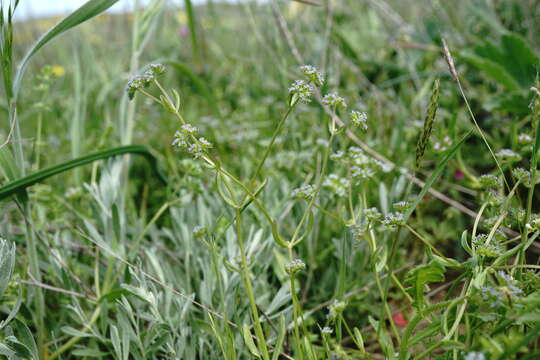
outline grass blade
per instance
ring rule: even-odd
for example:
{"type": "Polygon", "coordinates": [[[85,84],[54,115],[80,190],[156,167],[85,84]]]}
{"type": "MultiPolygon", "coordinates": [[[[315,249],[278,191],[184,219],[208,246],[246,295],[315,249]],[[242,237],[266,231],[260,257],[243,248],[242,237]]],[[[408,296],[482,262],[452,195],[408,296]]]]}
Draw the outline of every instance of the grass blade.
{"type": "Polygon", "coordinates": [[[473,131],[469,131],[456,143],[449,149],[437,166],[425,183],[424,187],[422,189],[419,194],[416,198],[412,203],[408,211],[405,213],[404,220],[406,222],[415,209],[437,179],[439,178],[450,159],[455,155],[460,147],[464,142],[470,135],[473,131]]]}
{"type": "Polygon", "coordinates": [[[22,59],[15,77],[14,85],[14,94],[16,95],[20,86],[27,64],[34,54],[38,52],[45,45],[59,35],[80,24],[98,15],[106,10],[120,0],[90,0],[60,22],[43,35],[30,49],[22,59]]]}
{"type": "Polygon", "coordinates": [[[155,174],[162,182],[166,184],[167,180],[158,167],[157,159],[151,154],[147,148],[141,145],[128,145],[94,153],[53,166],[11,182],[0,188],[0,200],[4,199],[50,177],[72,169],[81,166],[88,164],[95,161],[130,153],[144,156],[149,162],[155,174]]]}

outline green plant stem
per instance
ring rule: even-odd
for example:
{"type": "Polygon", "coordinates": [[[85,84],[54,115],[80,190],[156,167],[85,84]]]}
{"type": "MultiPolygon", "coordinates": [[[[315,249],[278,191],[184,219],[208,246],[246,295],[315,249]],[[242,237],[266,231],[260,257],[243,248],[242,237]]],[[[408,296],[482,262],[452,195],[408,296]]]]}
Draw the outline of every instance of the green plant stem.
{"type": "Polygon", "coordinates": [[[477,121],[470,105],[462,87],[461,82],[457,76],[456,81],[458,85],[458,88],[462,97],[464,101],[469,114],[478,132],[489,151],[495,162],[500,172],[504,182],[507,188],[510,189],[510,187],[506,178],[503,170],[486,137],[483,131],[479,125],[477,121]]]}
{"type": "MultiPolygon", "coordinates": [[[[78,336],[74,336],[67,342],[56,351],[49,356],[48,360],[54,360],[58,358],[65,352],[78,342],[82,337],[78,336]]],[[[101,305],[98,305],[95,309],[88,323],[85,327],[81,328],[79,331],[85,334],[98,319],[101,312],[101,305]]]]}
{"type": "Polygon", "coordinates": [[[261,324],[257,307],[251,281],[249,271],[248,263],[243,239],[241,229],[242,214],[239,208],[236,209],[235,227],[237,240],[240,251],[241,263],[240,269],[246,293],[250,306],[251,313],[259,350],[261,353],[264,360],[270,360],[269,353],[264,334],[261,324]]]}
{"type": "Polygon", "coordinates": [[[425,245],[440,257],[444,258],[446,257],[431,244],[421,235],[415,231],[412,227],[407,224],[405,224],[405,227],[419,239],[425,245]]]}
{"type": "MultiPolygon", "coordinates": [[[[390,309],[386,301],[385,291],[382,285],[382,283],[377,270],[375,254],[376,248],[376,243],[371,231],[366,231],[371,250],[371,263],[372,271],[374,275],[376,285],[379,292],[379,295],[383,303],[383,307],[381,311],[382,314],[379,323],[379,329],[377,329],[377,333],[385,329],[384,323],[385,319],[385,313],[388,318],[391,326],[393,334],[399,342],[400,337],[399,332],[394,323],[392,319],[392,314],[390,309]]],[[[364,202],[365,200],[365,194],[363,194],[364,202]]],[[[365,189],[361,192],[365,193],[365,189]]],[[[389,272],[392,273],[392,271],[389,272]]]]}
{"type": "Polygon", "coordinates": [[[331,134],[327,145],[325,151],[322,168],[321,169],[315,190],[314,189],[313,195],[301,219],[296,228],[290,241],[290,246],[294,247],[304,238],[302,237],[299,238],[299,233],[304,223],[307,219],[316,200],[321,189],[328,163],[330,151],[335,134],[335,132],[331,130],[331,134]]]}
{"type": "MultiPolygon", "coordinates": [[[[39,265],[39,258],[37,250],[36,237],[29,218],[31,215],[31,205],[27,200],[23,206],[25,225],[25,234],[28,245],[29,269],[31,275],[34,280],[40,283],[42,282],[41,273],[39,265]]],[[[45,303],[43,293],[41,287],[34,287],[33,291],[34,297],[34,302],[36,310],[35,317],[36,321],[38,350],[41,358],[46,358],[47,351],[46,347],[45,314],[45,303]]]]}
{"type": "Polygon", "coordinates": [[[299,310],[298,312],[299,306],[298,301],[296,295],[296,291],[294,281],[295,281],[293,276],[290,277],[290,282],[291,296],[293,304],[293,311],[294,325],[293,329],[295,341],[297,347],[299,360],[303,360],[303,356],[302,345],[300,338],[299,332],[298,319],[300,317],[299,310]]]}
{"type": "Polygon", "coordinates": [[[257,166],[255,171],[252,176],[249,182],[250,186],[253,186],[253,182],[256,180],[270,153],[277,138],[281,132],[284,124],[287,119],[295,107],[297,103],[297,101],[289,106],[286,112],[279,122],[274,132],[270,142],[257,166]]]}

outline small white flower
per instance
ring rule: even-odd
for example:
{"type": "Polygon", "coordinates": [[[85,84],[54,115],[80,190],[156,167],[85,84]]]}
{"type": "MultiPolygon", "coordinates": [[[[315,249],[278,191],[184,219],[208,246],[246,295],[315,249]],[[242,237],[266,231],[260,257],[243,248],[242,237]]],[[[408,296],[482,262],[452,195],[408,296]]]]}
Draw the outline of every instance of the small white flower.
{"type": "Polygon", "coordinates": [[[324,81],[323,78],[322,73],[317,70],[314,66],[310,65],[304,65],[300,67],[300,69],[304,74],[304,75],[312,81],[315,85],[320,86],[322,85],[324,81]]]}
{"type": "Polygon", "coordinates": [[[325,180],[323,184],[324,186],[332,189],[336,194],[337,195],[341,197],[345,196],[347,194],[347,190],[349,186],[349,180],[345,178],[340,177],[336,174],[330,174],[325,180]]]}
{"type": "Polygon", "coordinates": [[[298,188],[294,189],[291,193],[291,197],[301,199],[308,199],[310,198],[314,195],[316,188],[314,185],[307,184],[309,185],[304,185],[298,188]]]}
{"type": "Polygon", "coordinates": [[[190,144],[187,150],[189,153],[193,155],[196,160],[204,155],[202,146],[196,143],[192,143],[194,144],[190,144]]]}
{"type": "Polygon", "coordinates": [[[295,95],[297,95],[300,101],[304,103],[308,103],[311,101],[311,97],[313,92],[313,88],[310,84],[303,80],[296,80],[291,86],[289,89],[289,93],[295,95]]]}
{"type": "Polygon", "coordinates": [[[197,128],[190,124],[185,124],[181,126],[181,131],[186,134],[192,135],[196,133],[197,132],[197,128]]]}
{"type": "Polygon", "coordinates": [[[521,160],[521,155],[520,155],[509,149],[503,149],[496,153],[495,155],[504,161],[509,161],[513,162],[521,160]]]}
{"type": "Polygon", "coordinates": [[[322,101],[323,104],[328,106],[337,107],[342,107],[346,109],[347,105],[344,98],[338,95],[338,94],[334,92],[325,95],[322,101]]]}
{"type": "Polygon", "coordinates": [[[320,331],[324,334],[331,334],[333,333],[333,329],[330,329],[332,328],[325,326],[327,327],[325,327],[320,331]]]}
{"type": "Polygon", "coordinates": [[[292,262],[285,265],[285,271],[290,275],[294,275],[305,268],[306,266],[304,262],[300,259],[296,258],[298,259],[293,259],[292,262]]]}
{"type": "Polygon", "coordinates": [[[213,145],[208,140],[203,137],[200,137],[198,140],[202,147],[205,148],[211,148],[213,145]]]}
{"type": "Polygon", "coordinates": [[[184,148],[188,146],[187,142],[186,135],[180,131],[176,131],[174,135],[174,138],[172,142],[172,146],[175,146],[179,148],[184,148]]]}
{"type": "Polygon", "coordinates": [[[519,144],[523,145],[527,145],[531,143],[532,141],[532,137],[529,135],[525,133],[521,133],[518,137],[517,139],[519,144]]]}
{"type": "Polygon", "coordinates": [[[486,359],[484,353],[480,352],[476,352],[474,351],[472,352],[468,352],[466,355],[464,360],[484,360],[486,359]]]}
{"type": "Polygon", "coordinates": [[[367,130],[368,129],[367,120],[367,113],[354,110],[352,110],[350,115],[352,123],[356,126],[360,126],[363,130],[367,130]]]}

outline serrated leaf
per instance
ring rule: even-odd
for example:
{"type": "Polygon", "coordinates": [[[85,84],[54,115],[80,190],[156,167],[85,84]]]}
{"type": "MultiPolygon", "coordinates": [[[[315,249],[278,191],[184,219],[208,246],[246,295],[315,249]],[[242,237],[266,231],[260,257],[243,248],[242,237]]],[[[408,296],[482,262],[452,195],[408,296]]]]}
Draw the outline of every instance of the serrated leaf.
{"type": "Polygon", "coordinates": [[[419,309],[424,308],[424,286],[430,283],[444,281],[445,277],[444,275],[445,271],[445,267],[438,262],[432,261],[428,264],[418,266],[408,272],[407,278],[405,279],[404,284],[412,286],[408,290],[415,298],[415,302],[413,305],[419,309]]]}

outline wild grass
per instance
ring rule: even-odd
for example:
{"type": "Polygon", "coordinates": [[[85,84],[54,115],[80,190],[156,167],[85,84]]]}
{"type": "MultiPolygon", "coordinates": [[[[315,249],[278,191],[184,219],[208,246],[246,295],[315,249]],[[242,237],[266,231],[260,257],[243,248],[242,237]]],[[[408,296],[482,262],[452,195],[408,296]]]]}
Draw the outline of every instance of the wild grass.
{"type": "Polygon", "coordinates": [[[12,21],[18,2],[1,2],[2,120],[0,154],[2,216],[0,222],[0,354],[9,359],[326,359],[534,359],[540,356],[539,210],[537,200],[540,104],[538,4],[534,1],[319,1],[315,0],[195,4],[188,0],[179,5],[157,0],[128,14],[111,15],[103,12],[117,1],[92,0],[54,26],[47,20],[12,21]]]}

